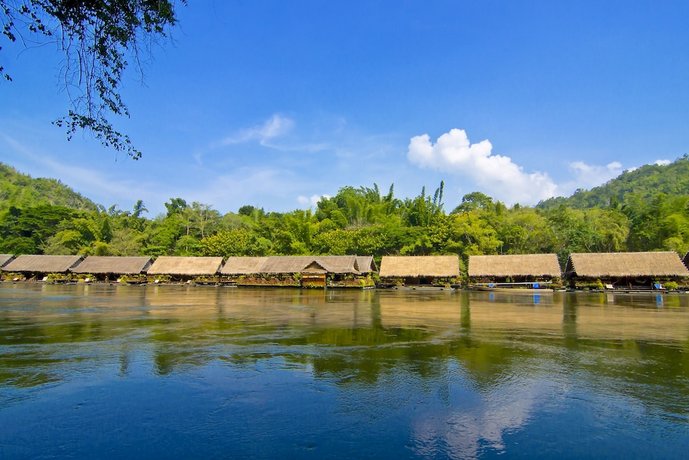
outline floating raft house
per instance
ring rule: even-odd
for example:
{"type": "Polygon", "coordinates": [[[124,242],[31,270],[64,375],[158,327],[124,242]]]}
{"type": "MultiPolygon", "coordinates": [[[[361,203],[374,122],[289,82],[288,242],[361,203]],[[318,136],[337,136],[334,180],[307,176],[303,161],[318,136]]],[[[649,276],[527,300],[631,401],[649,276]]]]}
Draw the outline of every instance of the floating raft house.
{"type": "Polygon", "coordinates": [[[375,266],[372,257],[352,256],[271,256],[269,257],[229,257],[221,270],[221,274],[229,281],[241,285],[324,287],[337,287],[362,286],[357,280],[369,273],[375,266]],[[363,265],[360,271],[359,262],[363,265]]]}
{"type": "MultiPolygon", "coordinates": [[[[269,262],[269,259],[282,259],[278,257],[228,257],[224,265],[221,270],[222,282],[240,286],[285,286],[296,287],[300,286],[300,280],[287,276],[295,272],[290,271],[290,268],[285,268],[284,272],[269,270],[277,266],[276,262],[269,262]]],[[[301,266],[296,268],[299,270],[301,266]]]]}
{"type": "Polygon", "coordinates": [[[455,283],[460,274],[458,256],[454,255],[450,256],[383,256],[380,269],[380,276],[383,285],[434,285],[438,286],[455,283]]]}
{"type": "Polygon", "coordinates": [[[15,258],[2,267],[2,271],[21,273],[28,277],[32,277],[54,273],[66,273],[72,268],[82,261],[83,257],[74,255],[20,255],[15,258]]]}
{"type": "Polygon", "coordinates": [[[188,280],[197,277],[213,277],[217,275],[223,262],[223,257],[193,257],[171,256],[159,256],[147,271],[147,275],[166,275],[177,281],[184,280],[188,280]]]}
{"type": "Polygon", "coordinates": [[[491,255],[469,256],[468,273],[470,280],[474,287],[511,287],[534,288],[543,287],[543,283],[548,285],[555,281],[559,282],[562,276],[561,269],[556,254],[530,254],[526,255],[491,255]]]}
{"type": "Polygon", "coordinates": [[[574,287],[584,287],[592,281],[600,281],[606,289],[654,289],[662,288],[662,282],[673,281],[686,282],[689,277],[689,271],[676,252],[631,252],[629,253],[572,253],[568,260],[565,275],[574,287]]]}
{"type": "Polygon", "coordinates": [[[106,278],[115,277],[123,275],[136,275],[145,273],[152,263],[151,257],[129,257],[107,256],[88,256],[78,265],[70,270],[74,273],[83,274],[91,274],[99,278],[106,278]]]}
{"type": "Polygon", "coordinates": [[[308,256],[286,256],[284,257],[269,257],[264,266],[265,273],[269,273],[286,275],[293,274],[300,274],[300,285],[303,287],[326,287],[328,275],[339,280],[343,279],[344,275],[358,276],[359,272],[356,267],[356,256],[322,256],[318,257],[308,256]]]}

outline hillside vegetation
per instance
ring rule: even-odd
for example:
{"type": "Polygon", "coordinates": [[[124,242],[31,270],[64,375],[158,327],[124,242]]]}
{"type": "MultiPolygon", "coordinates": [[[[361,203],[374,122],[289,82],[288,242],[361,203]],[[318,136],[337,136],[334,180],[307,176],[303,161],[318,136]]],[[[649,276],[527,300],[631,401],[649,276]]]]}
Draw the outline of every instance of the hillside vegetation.
{"type": "Polygon", "coordinates": [[[632,171],[625,171],[619,176],[602,185],[589,190],[577,190],[572,196],[567,198],[561,197],[548,199],[538,204],[540,209],[550,209],[561,205],[581,209],[597,207],[604,207],[629,204],[641,200],[650,200],[659,193],[670,195],[689,195],[689,156],[685,155],[669,165],[645,165],[632,171]]]}
{"type": "Polygon", "coordinates": [[[689,248],[689,159],[684,157],[667,166],[643,166],[590,191],[579,191],[571,197],[548,200],[535,207],[515,206],[510,208],[479,191],[465,195],[458,206],[449,212],[444,209],[444,187],[442,183],[432,194],[423,189],[415,198],[397,199],[392,185],[385,194],[377,187],[344,187],[333,197],[321,200],[316,209],[277,213],[247,205],[223,215],[205,204],[172,197],[165,203],[166,213],[149,219],[144,203],[139,200],[131,211],[97,206],[56,181],[48,179],[32,179],[3,166],[3,192],[8,199],[0,208],[0,253],[26,253],[118,255],[213,255],[368,254],[378,257],[388,254],[418,255],[458,254],[464,259],[473,254],[557,253],[563,263],[570,252],[600,252],[673,250],[683,255],[689,248]]]}
{"type": "Polygon", "coordinates": [[[5,211],[11,207],[23,208],[41,205],[62,206],[75,209],[88,210],[96,210],[96,204],[55,179],[41,178],[35,178],[19,172],[12,167],[0,162],[0,211],[5,211]]]}

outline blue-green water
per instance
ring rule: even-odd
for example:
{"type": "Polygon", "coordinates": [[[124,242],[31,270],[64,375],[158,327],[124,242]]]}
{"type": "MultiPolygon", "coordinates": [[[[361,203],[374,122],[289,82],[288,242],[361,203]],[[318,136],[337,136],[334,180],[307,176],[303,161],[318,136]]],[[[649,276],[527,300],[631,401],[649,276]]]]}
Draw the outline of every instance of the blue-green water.
{"type": "Polygon", "coordinates": [[[66,286],[0,283],[0,458],[259,458],[682,458],[689,447],[689,296],[578,294],[514,295],[487,293],[262,290],[169,286],[66,286]]]}

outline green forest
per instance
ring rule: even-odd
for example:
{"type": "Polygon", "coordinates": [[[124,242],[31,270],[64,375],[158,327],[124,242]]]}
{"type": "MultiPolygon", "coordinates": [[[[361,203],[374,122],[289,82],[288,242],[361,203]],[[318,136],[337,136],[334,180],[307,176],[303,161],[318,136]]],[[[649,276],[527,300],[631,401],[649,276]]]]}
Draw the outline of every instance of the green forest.
{"type": "Polygon", "coordinates": [[[465,260],[469,255],[492,254],[557,253],[562,263],[571,252],[603,252],[672,250],[684,255],[689,249],[689,157],[685,156],[668,165],[648,165],[629,171],[601,186],[590,190],[579,190],[570,197],[549,199],[533,207],[515,205],[510,207],[480,192],[464,194],[459,205],[450,210],[444,208],[444,183],[433,191],[422,189],[415,198],[396,198],[393,185],[383,191],[377,185],[341,188],[335,196],[320,201],[315,209],[278,213],[247,205],[224,215],[206,204],[173,197],[165,203],[166,213],[150,217],[144,203],[139,200],[130,211],[96,204],[54,179],[34,179],[0,163],[0,253],[22,254],[145,255],[179,255],[214,256],[323,254],[402,255],[458,254],[465,260]]]}

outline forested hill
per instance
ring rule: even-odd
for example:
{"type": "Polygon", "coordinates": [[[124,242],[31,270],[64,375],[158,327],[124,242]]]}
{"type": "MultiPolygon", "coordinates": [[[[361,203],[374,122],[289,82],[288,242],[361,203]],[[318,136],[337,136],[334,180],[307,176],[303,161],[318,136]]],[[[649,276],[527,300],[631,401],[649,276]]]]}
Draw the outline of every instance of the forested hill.
{"type": "Polygon", "coordinates": [[[96,210],[97,206],[94,202],[76,192],[58,180],[43,178],[35,178],[19,172],[12,167],[0,162],[0,211],[5,211],[11,207],[22,208],[33,207],[43,205],[62,206],[79,210],[96,210]]]}
{"type": "Polygon", "coordinates": [[[566,198],[541,203],[538,207],[518,206],[509,207],[480,192],[466,194],[452,211],[444,208],[444,183],[432,194],[424,190],[414,198],[396,198],[393,185],[386,194],[377,187],[342,187],[335,196],[320,200],[315,209],[299,210],[284,213],[272,212],[246,205],[233,212],[223,214],[206,204],[171,197],[165,204],[166,213],[150,219],[141,199],[129,210],[97,206],[55,180],[29,178],[1,164],[0,253],[21,254],[170,255],[239,256],[318,254],[414,255],[459,254],[464,261],[474,254],[508,254],[557,253],[562,264],[571,252],[606,252],[671,250],[683,255],[689,250],[689,157],[684,157],[667,166],[645,166],[625,174],[601,187],[566,198]]]}
{"type": "Polygon", "coordinates": [[[616,178],[602,185],[589,190],[578,190],[569,198],[562,197],[552,198],[539,203],[537,207],[541,209],[551,209],[563,205],[567,207],[579,209],[613,207],[625,205],[635,201],[650,201],[660,193],[668,195],[689,195],[689,156],[685,155],[671,164],[665,165],[646,165],[631,171],[626,171],[616,178]]]}

